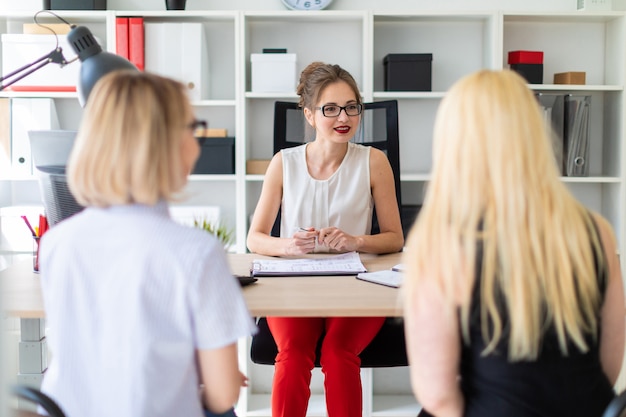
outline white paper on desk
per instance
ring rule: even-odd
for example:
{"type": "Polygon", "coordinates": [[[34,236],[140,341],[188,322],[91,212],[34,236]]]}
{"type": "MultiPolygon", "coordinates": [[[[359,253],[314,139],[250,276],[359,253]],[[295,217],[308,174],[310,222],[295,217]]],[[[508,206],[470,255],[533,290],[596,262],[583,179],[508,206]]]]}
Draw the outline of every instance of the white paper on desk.
{"type": "Polygon", "coordinates": [[[397,288],[400,287],[403,281],[403,273],[393,270],[382,270],[382,271],[359,273],[356,278],[361,280],[368,281],[374,283],[397,288]]]}
{"type": "Polygon", "coordinates": [[[279,276],[324,275],[355,275],[366,270],[360,259],[358,253],[353,252],[343,254],[314,258],[288,259],[257,259],[252,261],[251,270],[253,276],[279,276]]]}

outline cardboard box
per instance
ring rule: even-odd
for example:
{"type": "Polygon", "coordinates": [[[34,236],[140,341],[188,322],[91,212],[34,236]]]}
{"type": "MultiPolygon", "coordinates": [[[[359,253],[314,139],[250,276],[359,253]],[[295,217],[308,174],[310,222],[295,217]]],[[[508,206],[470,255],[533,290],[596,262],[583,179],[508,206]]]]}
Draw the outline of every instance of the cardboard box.
{"type": "MultiPolygon", "coordinates": [[[[50,53],[56,48],[57,40],[56,35],[30,34],[2,34],[2,74],[7,74],[14,71],[23,66],[29,64],[50,53]]],[[[50,63],[13,84],[10,88],[17,91],[76,91],[76,84],[79,78],[80,62],[74,62],[63,67],[55,63],[50,63]]],[[[67,35],[58,35],[58,39],[64,57],[68,62],[77,56],[67,41],[67,35]]]]}
{"type": "Polygon", "coordinates": [[[263,175],[265,174],[271,160],[246,160],[246,173],[253,175],[263,175]]]}
{"type": "Polygon", "coordinates": [[[563,73],[554,73],[554,84],[577,84],[582,85],[586,84],[586,72],[567,72],[563,73]]]}
{"type": "Polygon", "coordinates": [[[424,54],[389,54],[385,56],[383,60],[384,70],[384,91],[432,91],[431,80],[432,82],[432,53],[424,54]]]}
{"type": "Polygon", "coordinates": [[[234,174],[235,170],[235,162],[234,147],[235,137],[208,137],[201,140],[201,153],[192,173],[193,174],[234,174]]]}
{"type": "Polygon", "coordinates": [[[199,137],[206,137],[204,138],[213,137],[227,137],[227,129],[223,128],[207,128],[205,129],[198,129],[196,132],[196,136],[199,137]]]}
{"type": "Polygon", "coordinates": [[[50,35],[52,34],[51,30],[57,34],[68,34],[72,28],[68,25],[64,23],[44,23],[40,24],[30,23],[24,23],[22,32],[25,34],[39,34],[50,35]]]}
{"type": "Polygon", "coordinates": [[[280,53],[267,53],[263,54],[251,54],[251,92],[295,92],[297,84],[296,81],[296,54],[280,53]]]}

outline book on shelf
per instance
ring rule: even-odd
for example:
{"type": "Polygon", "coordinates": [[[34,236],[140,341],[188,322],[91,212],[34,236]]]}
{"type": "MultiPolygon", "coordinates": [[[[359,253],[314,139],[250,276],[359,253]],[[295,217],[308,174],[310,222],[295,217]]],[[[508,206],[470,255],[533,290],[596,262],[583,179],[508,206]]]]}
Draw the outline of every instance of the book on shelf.
{"type": "Polygon", "coordinates": [[[143,71],[145,67],[145,42],[144,21],[144,17],[129,17],[128,32],[129,32],[128,41],[128,48],[129,60],[141,71],[143,71]]]}
{"type": "Polygon", "coordinates": [[[116,54],[121,56],[129,60],[129,17],[116,17],[116,54]]]}

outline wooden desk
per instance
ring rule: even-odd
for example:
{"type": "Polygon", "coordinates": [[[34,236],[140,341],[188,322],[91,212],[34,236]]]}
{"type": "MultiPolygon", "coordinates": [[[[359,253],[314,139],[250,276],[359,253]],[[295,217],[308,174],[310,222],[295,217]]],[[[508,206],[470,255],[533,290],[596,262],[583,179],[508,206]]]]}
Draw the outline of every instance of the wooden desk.
{"type": "MultiPolygon", "coordinates": [[[[243,288],[243,293],[252,316],[276,315],[281,316],[400,316],[401,312],[398,306],[398,289],[383,286],[358,280],[353,276],[329,276],[325,277],[271,277],[259,278],[258,282],[243,288]]],[[[32,272],[32,262],[25,259],[0,272],[0,292],[2,296],[2,309],[7,315],[23,318],[44,318],[44,311],[40,285],[39,274],[32,272]]],[[[380,256],[365,254],[360,256],[368,271],[387,269],[400,262],[401,253],[380,256]]],[[[248,274],[251,260],[264,257],[254,254],[228,254],[229,260],[233,274],[248,274]]]]}
{"type": "MultiPolygon", "coordinates": [[[[401,311],[398,306],[398,289],[357,280],[354,276],[317,276],[315,277],[260,277],[256,283],[245,287],[243,293],[251,314],[256,316],[401,316],[401,311]]],[[[390,268],[400,262],[401,253],[379,256],[362,253],[361,258],[368,271],[376,271],[390,268]]],[[[233,273],[241,275],[248,274],[251,260],[260,258],[273,259],[254,254],[230,254],[229,260],[233,273]]]]}

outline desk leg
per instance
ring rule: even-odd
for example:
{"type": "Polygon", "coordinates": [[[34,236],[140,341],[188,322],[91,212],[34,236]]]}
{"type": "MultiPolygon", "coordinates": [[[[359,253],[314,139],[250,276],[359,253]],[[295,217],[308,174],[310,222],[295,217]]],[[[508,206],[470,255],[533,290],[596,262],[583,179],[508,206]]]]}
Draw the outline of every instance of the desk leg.
{"type": "MultiPolygon", "coordinates": [[[[45,319],[20,319],[19,365],[17,379],[18,384],[29,385],[40,388],[44,373],[47,368],[47,346],[45,338],[45,319]]],[[[30,401],[20,401],[18,405],[20,409],[29,409],[34,410],[37,408],[30,401]]]]}

